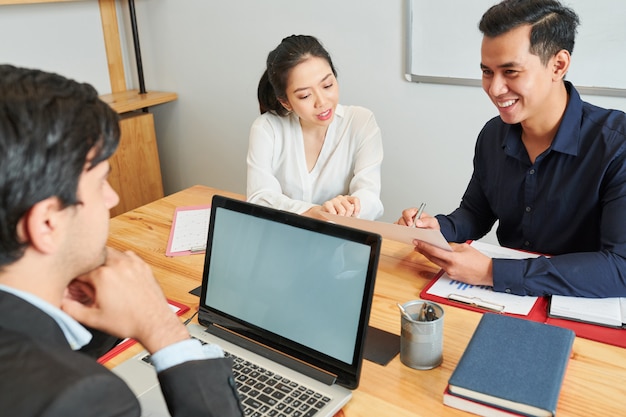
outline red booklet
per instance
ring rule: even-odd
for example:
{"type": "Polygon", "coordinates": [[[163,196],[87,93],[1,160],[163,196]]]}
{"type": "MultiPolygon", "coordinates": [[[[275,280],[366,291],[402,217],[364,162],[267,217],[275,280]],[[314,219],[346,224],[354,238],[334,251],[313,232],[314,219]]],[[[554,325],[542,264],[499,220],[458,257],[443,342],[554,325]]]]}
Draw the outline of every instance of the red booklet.
{"type": "MultiPolygon", "coordinates": [[[[108,361],[120,353],[124,351],[136,343],[135,339],[125,339],[113,348],[99,358],[97,362],[102,364],[108,361]]],[[[187,312],[190,308],[185,305],[168,299],[168,302],[173,311],[179,316],[187,312]]]]}

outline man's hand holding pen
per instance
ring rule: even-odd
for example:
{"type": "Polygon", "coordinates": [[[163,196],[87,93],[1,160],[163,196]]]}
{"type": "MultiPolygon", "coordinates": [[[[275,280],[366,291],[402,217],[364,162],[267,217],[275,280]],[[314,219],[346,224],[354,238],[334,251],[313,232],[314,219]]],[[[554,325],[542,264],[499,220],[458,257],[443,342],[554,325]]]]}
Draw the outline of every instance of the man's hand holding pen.
{"type": "Polygon", "coordinates": [[[415,207],[410,208],[403,210],[402,215],[403,216],[396,221],[396,224],[403,225],[410,227],[417,227],[422,228],[439,230],[440,228],[437,218],[431,216],[424,212],[425,204],[426,203],[422,203],[419,208],[415,207]]]}
{"type": "MultiPolygon", "coordinates": [[[[450,277],[469,284],[493,286],[493,281],[492,262],[491,258],[481,253],[466,243],[452,245],[452,251],[447,251],[422,241],[414,240],[415,250],[423,255],[432,262],[440,267],[447,272],[450,277]]],[[[403,210],[402,217],[395,223],[404,226],[439,230],[440,226],[437,218],[430,216],[424,212],[425,203],[422,203],[419,208],[414,207],[403,210]]]]}
{"type": "Polygon", "coordinates": [[[421,203],[420,208],[419,206],[418,211],[416,214],[413,219],[413,226],[411,227],[417,227],[416,223],[421,217],[424,211],[425,207],[425,203],[421,203]]]}

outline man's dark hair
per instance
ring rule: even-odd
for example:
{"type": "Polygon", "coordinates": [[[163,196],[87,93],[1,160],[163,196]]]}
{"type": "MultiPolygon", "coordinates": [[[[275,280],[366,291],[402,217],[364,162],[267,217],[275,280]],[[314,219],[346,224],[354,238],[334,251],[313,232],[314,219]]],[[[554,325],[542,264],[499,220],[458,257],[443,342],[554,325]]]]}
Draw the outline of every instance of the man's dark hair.
{"type": "Polygon", "coordinates": [[[522,25],[527,24],[531,25],[530,46],[530,52],[540,57],[542,64],[546,65],[555,54],[564,49],[572,55],[579,21],[577,14],[570,8],[563,6],[558,0],[505,0],[491,7],[483,16],[479,24],[479,29],[486,37],[496,37],[522,25]]]}
{"type": "Polygon", "coordinates": [[[119,142],[119,115],[100,99],[96,91],[91,85],[77,82],[58,75],[33,69],[19,68],[9,65],[0,65],[0,267],[10,264],[22,256],[27,243],[19,240],[17,233],[18,222],[35,204],[50,197],[57,197],[62,207],[78,204],[77,190],[79,179],[86,165],[90,169],[113,154],[119,142]]]}

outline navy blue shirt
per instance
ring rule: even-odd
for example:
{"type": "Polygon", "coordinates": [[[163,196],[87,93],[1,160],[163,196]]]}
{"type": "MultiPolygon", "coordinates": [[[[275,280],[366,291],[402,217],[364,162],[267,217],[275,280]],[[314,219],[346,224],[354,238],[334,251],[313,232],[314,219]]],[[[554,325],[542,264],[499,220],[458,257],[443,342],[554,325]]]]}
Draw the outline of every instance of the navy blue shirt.
{"type": "Polygon", "coordinates": [[[603,109],[582,101],[575,88],[566,81],[569,101],[558,131],[550,147],[532,163],[521,140],[521,125],[506,125],[498,116],[489,121],[479,134],[475,148],[474,171],[459,208],[447,216],[437,215],[442,232],[448,241],[459,242],[479,239],[488,233],[497,220],[497,239],[502,246],[551,255],[527,260],[493,259],[494,290],[523,295],[540,295],[555,294],[594,297],[626,296],[626,115],[620,111],[603,109]]]}

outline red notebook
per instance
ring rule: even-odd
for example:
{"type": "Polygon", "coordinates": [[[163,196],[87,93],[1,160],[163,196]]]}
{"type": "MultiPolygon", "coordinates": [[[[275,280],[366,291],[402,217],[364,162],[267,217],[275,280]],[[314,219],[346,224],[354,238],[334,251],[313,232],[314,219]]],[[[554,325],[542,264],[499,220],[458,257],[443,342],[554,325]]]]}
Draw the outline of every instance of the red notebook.
{"type": "MultiPolygon", "coordinates": [[[[99,358],[97,362],[102,364],[108,361],[120,353],[124,351],[136,343],[135,339],[125,339],[113,348],[99,358]]],[[[168,299],[168,302],[173,311],[179,316],[187,312],[190,308],[185,305],[168,299]]]]}

